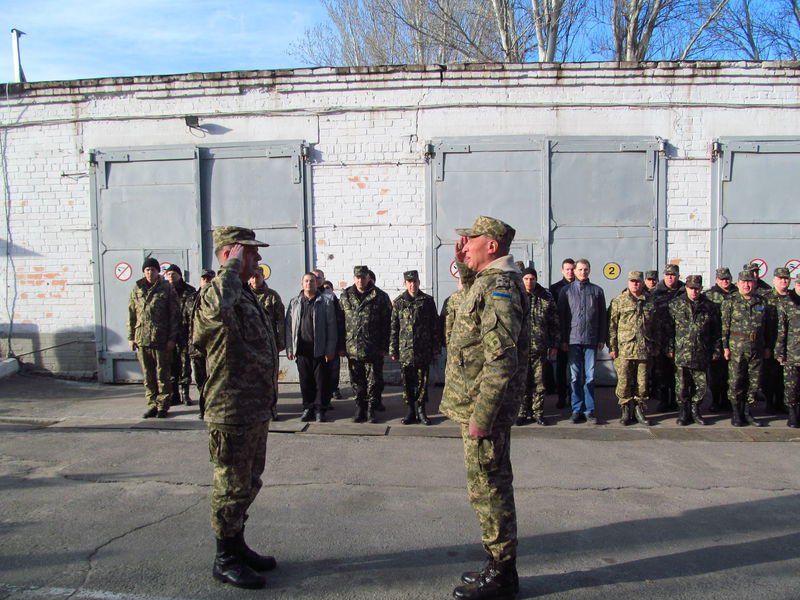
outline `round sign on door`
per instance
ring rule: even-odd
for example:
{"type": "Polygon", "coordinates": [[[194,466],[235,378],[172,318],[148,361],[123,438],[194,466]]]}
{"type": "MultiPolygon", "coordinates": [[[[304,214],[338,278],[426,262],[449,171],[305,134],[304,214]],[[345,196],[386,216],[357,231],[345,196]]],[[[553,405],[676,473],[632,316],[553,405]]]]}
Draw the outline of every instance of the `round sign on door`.
{"type": "Polygon", "coordinates": [[[453,277],[458,279],[460,277],[456,261],[452,261],[450,267],[450,272],[453,277]]]}
{"type": "Polygon", "coordinates": [[[785,266],[789,271],[791,277],[798,277],[800,274],[800,259],[792,259],[786,262],[785,266]]]}
{"type": "Polygon", "coordinates": [[[132,273],[132,268],[130,264],[126,262],[121,262],[116,265],[114,271],[116,279],[122,282],[126,282],[131,279],[132,273]]]}
{"type": "Polygon", "coordinates": [[[271,274],[271,270],[270,266],[265,264],[263,264],[259,265],[260,270],[261,269],[264,276],[265,280],[269,279],[269,278],[271,274]]]}
{"type": "Polygon", "coordinates": [[[619,277],[621,273],[621,269],[619,263],[611,262],[604,265],[603,272],[606,278],[610,280],[615,280],[619,277]]]}

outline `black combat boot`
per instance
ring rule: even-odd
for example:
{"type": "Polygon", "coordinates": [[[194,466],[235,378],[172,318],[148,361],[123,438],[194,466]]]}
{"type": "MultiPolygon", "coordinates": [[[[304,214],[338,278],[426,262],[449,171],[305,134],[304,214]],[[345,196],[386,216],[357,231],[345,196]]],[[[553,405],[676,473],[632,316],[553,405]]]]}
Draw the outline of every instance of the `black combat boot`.
{"type": "Polygon", "coordinates": [[[742,402],[737,401],[737,402],[732,403],[732,409],[731,422],[732,426],[737,427],[743,427],[742,418],[742,402]]]}
{"type": "Polygon", "coordinates": [[[314,421],[315,417],[315,412],[314,408],[305,408],[301,416],[301,422],[309,422],[314,421]]]}
{"type": "Polygon", "coordinates": [[[761,423],[753,418],[750,411],[750,404],[746,403],[742,403],[743,405],[742,416],[744,421],[749,425],[755,427],[760,427],[761,423]]]}
{"type": "Polygon", "coordinates": [[[709,424],[705,420],[700,413],[699,406],[699,402],[691,402],[691,417],[693,421],[699,425],[705,425],[709,424]]]}
{"type": "Polygon", "coordinates": [[[356,412],[352,420],[356,423],[362,423],[366,422],[367,418],[367,409],[365,403],[357,403],[356,412]]]}
{"type": "Polygon", "coordinates": [[[377,406],[372,404],[370,404],[367,409],[367,421],[370,423],[378,423],[377,418],[375,413],[377,406]]]}
{"type": "Polygon", "coordinates": [[[172,406],[179,405],[181,404],[181,400],[178,383],[173,382],[172,386],[172,390],[169,403],[172,406]]]}
{"type": "Polygon", "coordinates": [[[501,563],[492,561],[481,573],[474,582],[456,587],[453,592],[453,596],[458,599],[471,600],[514,600],[519,590],[519,580],[514,560],[501,563]]]}
{"type": "Polygon", "coordinates": [[[418,423],[415,401],[414,403],[413,401],[408,403],[407,412],[406,416],[401,419],[401,423],[405,425],[418,423]]]}
{"type": "Polygon", "coordinates": [[[236,543],[239,554],[247,566],[256,571],[270,571],[275,569],[277,565],[275,558],[270,556],[261,555],[249,548],[244,538],[244,527],[241,532],[235,536],[236,543]]]}
{"type": "Polygon", "coordinates": [[[327,422],[326,415],[326,410],[323,408],[319,408],[321,409],[316,410],[316,422],[320,423],[327,422]]]}
{"type": "Polygon", "coordinates": [[[800,428],[800,423],[799,414],[800,405],[796,404],[788,406],[788,417],[787,426],[793,428],[800,428]]]}
{"type": "Polygon", "coordinates": [[[644,401],[638,401],[635,406],[634,411],[635,418],[637,422],[646,426],[650,426],[651,425],[649,421],[645,415],[645,405],[644,401]]]}
{"type": "Polygon", "coordinates": [[[537,414],[532,416],[532,422],[542,426],[546,426],[550,424],[549,423],[541,414],[537,414]]]}
{"type": "Polygon", "coordinates": [[[193,404],[189,394],[189,385],[183,385],[180,389],[181,402],[187,406],[192,406],[193,404]]]}
{"type": "Polygon", "coordinates": [[[461,574],[461,581],[466,584],[473,584],[479,581],[488,571],[494,564],[493,558],[488,553],[485,562],[480,571],[468,571],[461,574]]]}
{"type": "Polygon", "coordinates": [[[686,402],[681,402],[678,407],[679,414],[676,423],[681,426],[688,426],[691,422],[689,414],[689,408],[686,402]]]}
{"type": "Polygon", "coordinates": [[[621,415],[619,421],[619,425],[627,426],[632,420],[631,409],[632,401],[628,401],[620,405],[621,415]]]}
{"type": "Polygon", "coordinates": [[[417,406],[417,410],[416,412],[419,422],[426,426],[431,425],[431,422],[427,415],[425,406],[424,402],[420,402],[417,406]]]}
{"type": "Polygon", "coordinates": [[[151,407],[143,414],[143,418],[147,419],[148,418],[156,417],[158,412],[159,412],[157,408],[155,407],[151,407]]]}
{"type": "Polygon", "coordinates": [[[257,573],[246,564],[240,553],[238,537],[216,539],[217,550],[212,570],[212,574],[215,579],[224,583],[229,583],[236,587],[251,589],[259,589],[264,587],[266,583],[265,578],[257,573]]]}

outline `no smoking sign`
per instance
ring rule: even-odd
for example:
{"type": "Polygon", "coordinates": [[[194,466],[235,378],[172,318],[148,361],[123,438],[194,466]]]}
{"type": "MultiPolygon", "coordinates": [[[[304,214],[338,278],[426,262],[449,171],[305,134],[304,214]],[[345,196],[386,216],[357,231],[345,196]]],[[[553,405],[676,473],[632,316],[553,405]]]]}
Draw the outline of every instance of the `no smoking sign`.
{"type": "Polygon", "coordinates": [[[124,282],[128,281],[132,275],[132,269],[131,265],[125,262],[121,262],[116,265],[114,270],[115,276],[119,281],[124,282]]]}

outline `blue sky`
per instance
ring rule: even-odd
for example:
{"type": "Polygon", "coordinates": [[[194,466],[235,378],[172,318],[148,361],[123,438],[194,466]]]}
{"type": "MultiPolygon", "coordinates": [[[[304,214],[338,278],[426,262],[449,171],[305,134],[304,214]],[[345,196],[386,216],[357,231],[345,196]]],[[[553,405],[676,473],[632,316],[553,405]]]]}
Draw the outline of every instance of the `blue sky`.
{"type": "Polygon", "coordinates": [[[15,28],[25,32],[20,41],[22,63],[28,82],[118,76],[283,68],[306,66],[288,53],[289,45],[300,39],[305,29],[325,19],[325,13],[318,0],[138,0],[0,0],[0,82],[13,81],[10,29],[15,28]]]}

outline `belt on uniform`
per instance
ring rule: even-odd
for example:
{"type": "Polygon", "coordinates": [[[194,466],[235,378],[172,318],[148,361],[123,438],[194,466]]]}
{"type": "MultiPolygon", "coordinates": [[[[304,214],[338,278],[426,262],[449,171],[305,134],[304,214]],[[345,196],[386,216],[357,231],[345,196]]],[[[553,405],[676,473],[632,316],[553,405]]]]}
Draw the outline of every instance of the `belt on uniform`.
{"type": "Polygon", "coordinates": [[[743,338],[747,339],[751,341],[756,341],[757,337],[757,332],[750,333],[735,331],[730,331],[729,334],[730,336],[743,338]]]}

